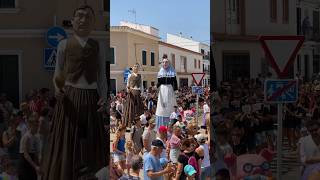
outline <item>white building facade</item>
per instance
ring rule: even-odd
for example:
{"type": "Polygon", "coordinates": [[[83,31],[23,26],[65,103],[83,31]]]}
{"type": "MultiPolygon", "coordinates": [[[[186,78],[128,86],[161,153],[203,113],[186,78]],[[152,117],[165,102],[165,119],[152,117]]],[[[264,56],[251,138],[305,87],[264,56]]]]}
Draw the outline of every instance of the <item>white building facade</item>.
{"type": "Polygon", "coordinates": [[[295,72],[299,73],[303,77],[307,80],[311,80],[311,79],[315,74],[319,74],[320,70],[320,25],[319,21],[320,17],[319,12],[320,4],[320,0],[302,0],[297,3],[296,11],[297,15],[297,26],[296,30],[298,35],[304,35],[306,40],[297,58],[295,65],[295,72]]]}
{"type": "MultiPolygon", "coordinates": [[[[259,41],[259,36],[264,35],[296,35],[296,3],[288,0],[270,0],[250,1],[250,2],[242,0],[232,0],[228,1],[213,1],[212,6],[212,19],[213,37],[215,41],[213,47],[213,56],[215,61],[217,81],[218,85],[222,81],[230,81],[235,80],[239,77],[246,78],[255,78],[260,74],[266,74],[270,71],[275,78],[276,74],[267,62],[264,52],[259,41]]],[[[294,72],[292,67],[290,71],[290,76],[294,77],[294,72]]]]}
{"type": "Polygon", "coordinates": [[[176,70],[177,74],[178,87],[189,86],[195,85],[194,84],[193,79],[191,74],[194,73],[199,73],[203,72],[203,65],[202,54],[194,51],[189,50],[184,48],[160,41],[159,42],[159,61],[163,56],[165,54],[167,55],[170,62],[176,70]]]}
{"type": "Polygon", "coordinates": [[[205,76],[202,82],[202,85],[205,86],[209,86],[210,84],[210,46],[204,43],[197,41],[193,40],[192,38],[188,38],[184,37],[180,34],[181,35],[176,35],[167,33],[167,43],[172,44],[176,46],[184,48],[195,52],[201,53],[203,57],[202,56],[203,63],[202,72],[205,73],[205,76]]]}

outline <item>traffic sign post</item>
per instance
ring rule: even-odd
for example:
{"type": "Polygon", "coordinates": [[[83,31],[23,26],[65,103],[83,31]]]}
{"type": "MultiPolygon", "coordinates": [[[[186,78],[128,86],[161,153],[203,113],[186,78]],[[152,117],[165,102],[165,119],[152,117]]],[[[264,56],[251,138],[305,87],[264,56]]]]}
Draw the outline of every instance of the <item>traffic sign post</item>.
{"type": "MultiPolygon", "coordinates": [[[[260,39],[261,44],[267,58],[267,59],[277,74],[279,79],[282,79],[287,76],[289,69],[293,63],[299,50],[302,46],[304,41],[304,36],[261,36],[260,39]]],[[[278,103],[277,138],[277,175],[276,179],[281,179],[282,151],[282,132],[283,124],[282,126],[283,114],[283,103],[288,103],[296,101],[298,96],[298,82],[294,80],[267,80],[265,86],[265,101],[271,103],[278,103]]]]}
{"type": "Polygon", "coordinates": [[[128,77],[131,73],[131,72],[129,68],[126,68],[123,73],[124,79],[124,83],[127,83],[128,77]]]}
{"type": "Polygon", "coordinates": [[[192,73],[192,75],[193,79],[198,86],[201,86],[201,83],[205,75],[205,73],[192,73]]]}
{"type": "Polygon", "coordinates": [[[203,94],[204,92],[204,90],[202,86],[192,86],[192,93],[197,94],[196,107],[196,118],[197,126],[199,122],[198,121],[198,117],[199,113],[198,115],[199,109],[199,95],[203,94]]]}
{"type": "Polygon", "coordinates": [[[202,88],[201,83],[205,75],[205,73],[192,73],[193,80],[194,80],[197,85],[198,86],[193,86],[192,89],[193,93],[197,94],[196,109],[196,115],[197,127],[198,125],[198,119],[199,103],[199,94],[203,94],[203,86],[202,88]]]}
{"type": "Polygon", "coordinates": [[[63,28],[55,26],[56,27],[53,27],[48,30],[46,35],[47,43],[51,46],[55,48],[57,47],[60,41],[67,38],[67,34],[63,28]]]}
{"type": "Polygon", "coordinates": [[[56,62],[56,58],[57,50],[54,48],[44,48],[44,54],[43,65],[45,69],[50,71],[54,71],[56,62]]]}
{"type": "Polygon", "coordinates": [[[265,81],[264,91],[265,97],[265,102],[272,103],[292,103],[297,101],[298,97],[298,80],[286,79],[280,79],[282,80],[276,79],[269,79],[265,81]]]}

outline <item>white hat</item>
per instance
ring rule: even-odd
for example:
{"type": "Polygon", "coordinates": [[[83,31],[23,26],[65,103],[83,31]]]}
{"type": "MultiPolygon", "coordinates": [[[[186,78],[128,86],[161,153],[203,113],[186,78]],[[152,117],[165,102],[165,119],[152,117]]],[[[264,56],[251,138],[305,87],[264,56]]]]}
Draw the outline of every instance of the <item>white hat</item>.
{"type": "Polygon", "coordinates": [[[205,141],[208,137],[204,134],[198,134],[194,136],[197,140],[199,142],[205,141]]]}

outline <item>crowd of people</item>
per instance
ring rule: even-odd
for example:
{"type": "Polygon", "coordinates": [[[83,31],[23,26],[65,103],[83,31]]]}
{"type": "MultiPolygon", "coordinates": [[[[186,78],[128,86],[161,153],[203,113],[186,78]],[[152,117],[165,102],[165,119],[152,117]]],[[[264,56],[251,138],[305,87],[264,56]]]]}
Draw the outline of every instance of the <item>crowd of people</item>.
{"type": "MultiPolygon", "coordinates": [[[[143,90],[139,96],[141,97],[143,110],[140,115],[135,116],[129,129],[124,118],[125,108],[128,92],[124,90],[110,96],[110,131],[115,137],[111,142],[112,149],[110,161],[110,179],[160,179],[236,179],[248,177],[273,178],[270,163],[276,150],[276,120],[277,109],[275,105],[265,103],[263,90],[265,78],[261,76],[255,79],[240,79],[230,82],[222,82],[217,90],[209,94],[210,88],[206,87],[204,94],[199,99],[200,112],[196,112],[196,95],[192,93],[191,87],[185,87],[178,89],[175,95],[177,102],[170,116],[169,124],[156,126],[156,112],[158,101],[158,88],[153,86],[143,90]],[[213,109],[208,108],[212,105],[213,109]]],[[[38,90],[34,90],[27,94],[23,101],[17,109],[4,93],[0,95],[0,169],[1,177],[22,180],[30,177],[41,176],[41,163],[49,132],[53,112],[56,102],[49,89],[43,88],[38,90]]],[[[283,122],[284,141],[288,142],[289,151],[284,153],[292,153],[299,156],[301,164],[301,179],[319,178],[320,162],[320,152],[319,148],[320,140],[320,81],[316,79],[308,82],[299,79],[299,97],[296,103],[285,104],[283,122]]]]}
{"type": "Polygon", "coordinates": [[[13,103],[7,98],[6,94],[1,94],[0,105],[0,133],[1,137],[0,146],[0,157],[1,177],[4,179],[13,179],[18,180],[28,179],[31,177],[37,177],[41,175],[40,163],[42,159],[43,150],[46,145],[47,138],[49,131],[51,115],[56,102],[54,98],[51,98],[49,89],[45,88],[41,88],[43,89],[31,91],[25,98],[18,108],[13,106],[13,103]]]}
{"type": "Polygon", "coordinates": [[[126,99],[127,91],[121,91],[112,98],[111,105],[111,132],[115,134],[115,138],[112,144],[111,179],[139,179],[141,176],[144,179],[197,179],[210,179],[214,176],[209,173],[211,173],[212,163],[210,163],[209,146],[210,137],[209,132],[209,119],[210,111],[208,102],[209,88],[205,88],[205,93],[200,98],[199,102],[200,110],[198,114],[196,111],[196,95],[192,94],[191,87],[186,87],[179,89],[176,95],[177,99],[177,106],[174,106],[174,110],[170,116],[170,121],[167,126],[163,125],[157,128],[155,115],[157,102],[157,86],[147,88],[141,94],[144,106],[144,113],[137,117],[134,124],[128,132],[124,120],[124,106],[126,99]],[[195,116],[199,116],[200,121],[203,129],[201,131],[195,116]],[[142,168],[143,173],[139,172],[142,168]]]}

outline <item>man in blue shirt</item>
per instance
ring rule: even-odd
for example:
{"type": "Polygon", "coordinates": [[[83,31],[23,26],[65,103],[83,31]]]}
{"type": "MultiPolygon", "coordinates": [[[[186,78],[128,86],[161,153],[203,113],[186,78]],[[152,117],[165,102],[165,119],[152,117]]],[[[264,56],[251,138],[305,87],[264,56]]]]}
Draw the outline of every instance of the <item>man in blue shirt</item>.
{"type": "Polygon", "coordinates": [[[164,145],[161,140],[155,139],[157,140],[153,140],[151,144],[151,151],[144,156],[144,180],[163,180],[163,175],[168,174],[174,172],[174,169],[171,164],[168,164],[166,168],[163,170],[160,163],[160,159],[159,158],[161,154],[163,149],[164,149],[164,145]]]}

